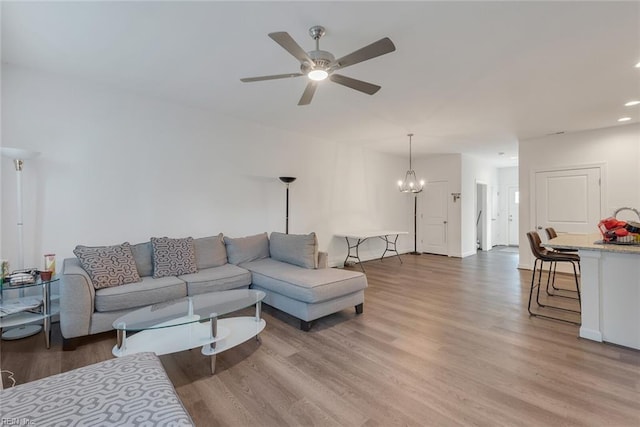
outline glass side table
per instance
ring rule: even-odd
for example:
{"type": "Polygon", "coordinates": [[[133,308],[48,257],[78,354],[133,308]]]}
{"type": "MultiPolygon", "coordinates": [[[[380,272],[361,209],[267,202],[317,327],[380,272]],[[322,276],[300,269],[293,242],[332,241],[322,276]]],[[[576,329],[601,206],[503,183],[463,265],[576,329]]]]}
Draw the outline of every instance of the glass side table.
{"type": "MultiPolygon", "coordinates": [[[[43,329],[45,337],[46,348],[50,349],[51,327],[51,320],[52,316],[59,313],[59,295],[51,295],[51,284],[55,283],[59,281],[59,277],[53,277],[51,280],[43,281],[39,279],[33,283],[25,283],[12,285],[8,282],[0,283],[0,334],[4,330],[10,328],[15,328],[19,329],[36,322],[43,322],[43,329]],[[24,296],[26,289],[40,289],[39,295],[24,296]],[[17,293],[11,291],[17,291],[18,296],[5,297],[5,294],[17,293]]],[[[3,339],[18,339],[10,334],[6,337],[7,333],[12,331],[6,331],[3,335],[3,339]]]]}

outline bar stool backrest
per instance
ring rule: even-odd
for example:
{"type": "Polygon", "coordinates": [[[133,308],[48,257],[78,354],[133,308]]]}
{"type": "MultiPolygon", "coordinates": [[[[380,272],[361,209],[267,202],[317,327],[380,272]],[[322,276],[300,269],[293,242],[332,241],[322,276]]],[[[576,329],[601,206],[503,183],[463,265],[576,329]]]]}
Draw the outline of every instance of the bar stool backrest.
{"type": "Polygon", "coordinates": [[[536,231],[532,231],[527,233],[527,235],[533,255],[538,259],[546,261],[550,258],[548,250],[541,246],[541,242],[542,243],[538,233],[536,231]]]}
{"type": "MultiPolygon", "coordinates": [[[[577,257],[577,250],[571,249],[570,249],[559,248],[549,252],[569,254],[567,253],[575,254],[577,257]]],[[[553,227],[549,227],[545,229],[549,240],[556,238],[558,236],[554,228],[553,227]]]]}

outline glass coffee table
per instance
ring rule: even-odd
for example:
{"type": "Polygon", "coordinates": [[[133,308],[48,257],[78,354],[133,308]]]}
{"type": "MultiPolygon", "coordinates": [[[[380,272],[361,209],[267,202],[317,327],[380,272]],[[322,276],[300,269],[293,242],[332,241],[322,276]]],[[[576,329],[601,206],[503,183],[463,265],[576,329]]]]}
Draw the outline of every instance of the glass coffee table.
{"type": "Polygon", "coordinates": [[[148,306],[131,312],[119,318],[112,325],[117,331],[117,342],[112,351],[114,356],[119,357],[135,353],[150,351],[158,355],[162,355],[202,347],[202,354],[211,356],[211,373],[215,373],[216,354],[245,342],[254,337],[259,341],[259,334],[267,324],[261,317],[261,302],[266,295],[263,291],[243,289],[202,294],[148,306]],[[219,318],[219,317],[256,305],[254,316],[219,318]]]}

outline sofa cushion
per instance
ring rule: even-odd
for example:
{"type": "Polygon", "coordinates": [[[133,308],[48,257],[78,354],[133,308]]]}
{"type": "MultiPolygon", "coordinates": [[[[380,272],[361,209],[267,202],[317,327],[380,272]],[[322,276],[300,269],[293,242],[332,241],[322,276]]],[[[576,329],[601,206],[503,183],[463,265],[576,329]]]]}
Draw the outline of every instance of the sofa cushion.
{"type": "Polygon", "coordinates": [[[131,249],[139,276],[144,277],[153,275],[153,253],[151,241],[147,242],[131,245],[131,249]]]}
{"type": "Polygon", "coordinates": [[[227,264],[217,267],[199,270],[197,273],[179,276],[179,278],[187,283],[187,292],[189,296],[205,293],[247,287],[251,284],[251,273],[247,270],[231,264],[227,264]]]}
{"type": "Polygon", "coordinates": [[[101,312],[106,312],[119,310],[136,308],[167,301],[183,297],[187,295],[186,286],[185,282],[176,277],[165,277],[156,279],[151,277],[143,277],[140,282],[109,288],[97,290],[95,294],[95,310],[101,312]]]}
{"type": "Polygon", "coordinates": [[[196,264],[198,271],[204,269],[221,266],[227,264],[227,254],[222,232],[216,236],[197,238],[193,240],[196,259],[196,264]]]}
{"type": "Polygon", "coordinates": [[[178,426],[191,426],[195,425],[180,400],[158,357],[151,353],[137,353],[124,357],[111,359],[5,389],[0,391],[0,417],[3,425],[62,426],[178,426]]]}
{"type": "Polygon", "coordinates": [[[224,235],[224,240],[226,247],[228,259],[228,262],[232,264],[238,265],[242,263],[269,257],[269,244],[267,232],[256,235],[239,238],[230,238],[224,235]]]}
{"type": "Polygon", "coordinates": [[[194,244],[192,237],[176,239],[165,237],[157,238],[152,236],[151,241],[153,252],[153,260],[154,270],[153,277],[158,278],[170,276],[175,276],[197,272],[194,244]]]}
{"type": "Polygon", "coordinates": [[[273,259],[302,267],[310,269],[318,267],[318,247],[316,233],[312,233],[305,235],[287,234],[276,232],[272,232],[269,241],[269,245],[270,257],[273,259]]]}
{"type": "Polygon", "coordinates": [[[90,276],[94,287],[97,289],[119,286],[130,283],[138,282],[141,280],[137,270],[132,252],[129,243],[126,242],[120,245],[95,247],[90,247],[78,245],[73,252],[78,258],[83,268],[90,276]]]}
{"type": "Polygon", "coordinates": [[[367,287],[366,277],[363,273],[331,268],[317,269],[307,269],[269,258],[245,263],[241,266],[251,271],[253,284],[260,287],[286,296],[290,298],[308,303],[317,303],[362,290],[367,287]]]}

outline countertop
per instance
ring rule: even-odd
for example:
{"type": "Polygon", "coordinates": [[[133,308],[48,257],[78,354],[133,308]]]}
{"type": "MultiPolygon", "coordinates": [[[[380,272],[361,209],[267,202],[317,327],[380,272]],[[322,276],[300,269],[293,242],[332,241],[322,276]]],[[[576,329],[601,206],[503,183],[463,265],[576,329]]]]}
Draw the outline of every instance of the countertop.
{"type": "Polygon", "coordinates": [[[602,241],[602,237],[599,233],[589,234],[575,234],[567,233],[565,234],[561,234],[557,237],[543,244],[543,246],[547,247],[563,249],[588,250],[632,254],[640,254],[640,245],[632,245],[610,244],[594,243],[602,241]]]}

